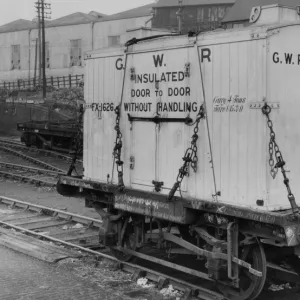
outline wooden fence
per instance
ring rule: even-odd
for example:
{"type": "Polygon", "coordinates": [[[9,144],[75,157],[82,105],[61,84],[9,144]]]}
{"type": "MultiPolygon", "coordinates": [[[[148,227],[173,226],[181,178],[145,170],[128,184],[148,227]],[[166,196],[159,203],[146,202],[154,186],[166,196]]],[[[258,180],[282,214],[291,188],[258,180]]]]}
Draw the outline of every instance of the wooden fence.
{"type": "MultiPolygon", "coordinates": [[[[46,78],[46,82],[47,86],[52,86],[56,88],[65,88],[74,87],[78,86],[79,82],[83,80],[84,76],[85,75],[67,75],[69,76],[52,77],[54,76],[48,77],[46,78]]],[[[21,80],[13,81],[6,81],[0,82],[0,90],[25,90],[39,86],[42,86],[42,82],[37,79],[24,80],[20,79],[21,80]]]]}

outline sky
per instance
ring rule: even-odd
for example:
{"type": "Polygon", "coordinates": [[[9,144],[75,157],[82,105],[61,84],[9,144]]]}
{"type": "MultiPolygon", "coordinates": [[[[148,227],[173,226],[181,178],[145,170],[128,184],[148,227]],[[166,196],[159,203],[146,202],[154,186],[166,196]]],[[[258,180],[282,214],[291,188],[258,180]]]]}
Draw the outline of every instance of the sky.
{"type": "MultiPolygon", "coordinates": [[[[112,14],[127,10],[154,2],[154,0],[49,0],[45,2],[51,3],[52,20],[75,12],[82,12],[87,13],[91,11],[96,11],[105,14],[112,14]]],[[[33,4],[38,0],[0,0],[1,4],[0,17],[0,25],[2,25],[14,21],[18,19],[24,19],[31,20],[36,17],[36,9],[33,4]]]]}

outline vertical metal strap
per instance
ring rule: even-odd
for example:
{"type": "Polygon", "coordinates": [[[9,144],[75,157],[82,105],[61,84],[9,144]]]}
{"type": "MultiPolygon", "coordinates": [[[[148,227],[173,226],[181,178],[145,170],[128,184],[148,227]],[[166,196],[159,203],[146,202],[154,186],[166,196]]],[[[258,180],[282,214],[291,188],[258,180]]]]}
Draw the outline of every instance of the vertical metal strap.
{"type": "Polygon", "coordinates": [[[228,278],[233,280],[234,287],[238,287],[239,282],[238,284],[239,272],[238,265],[232,263],[232,258],[234,257],[238,257],[238,230],[238,226],[236,223],[232,222],[228,224],[227,229],[227,254],[228,278]]]}
{"type": "Polygon", "coordinates": [[[218,200],[217,196],[218,196],[215,173],[213,160],[212,145],[210,135],[209,127],[207,110],[206,97],[204,85],[203,73],[202,72],[200,55],[198,49],[197,39],[195,42],[195,50],[197,54],[198,59],[199,71],[202,89],[202,92],[204,104],[204,108],[206,116],[206,120],[208,135],[209,144],[211,160],[213,176],[214,185],[215,195],[214,194],[216,202],[218,200]]]}

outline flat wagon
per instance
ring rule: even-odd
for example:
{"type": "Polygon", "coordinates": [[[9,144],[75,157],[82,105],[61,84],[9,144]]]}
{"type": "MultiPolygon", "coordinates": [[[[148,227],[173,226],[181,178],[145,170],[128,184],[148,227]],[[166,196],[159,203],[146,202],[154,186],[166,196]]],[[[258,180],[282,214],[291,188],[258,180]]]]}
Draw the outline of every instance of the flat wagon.
{"type": "MultiPolygon", "coordinates": [[[[148,241],[155,241],[170,254],[187,255],[205,259],[205,271],[197,271],[197,276],[215,282],[229,299],[255,299],[261,292],[265,283],[267,270],[267,259],[286,257],[297,258],[300,250],[299,179],[300,125],[299,110],[300,49],[299,45],[300,27],[299,8],[290,8],[277,5],[253,8],[250,18],[251,25],[247,27],[206,33],[170,36],[156,36],[130,41],[122,48],[94,51],[86,54],[84,133],[84,174],[82,178],[67,176],[60,177],[57,187],[59,194],[85,198],[103,218],[105,230],[102,238],[119,259],[127,260],[134,256],[151,261],[159,261],[141,251],[148,241]]],[[[192,274],[194,270],[176,266],[182,270],[192,274]]],[[[166,259],[158,262],[169,266],[166,259]]]]}
{"type": "Polygon", "coordinates": [[[33,146],[40,148],[62,151],[63,152],[69,152],[72,148],[74,137],[76,136],[78,129],[78,122],[74,119],[75,120],[51,122],[45,121],[32,121],[20,123],[17,124],[17,130],[22,133],[21,137],[21,141],[28,147],[33,146]]]}

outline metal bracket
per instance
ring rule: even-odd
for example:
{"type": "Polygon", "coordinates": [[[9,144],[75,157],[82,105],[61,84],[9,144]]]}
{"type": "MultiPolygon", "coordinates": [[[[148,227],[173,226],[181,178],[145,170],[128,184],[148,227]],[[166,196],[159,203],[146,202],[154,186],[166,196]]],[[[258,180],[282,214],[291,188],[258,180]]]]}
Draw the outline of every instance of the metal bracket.
{"type": "MultiPolygon", "coordinates": [[[[249,108],[252,109],[262,109],[262,108],[265,104],[265,102],[252,102],[249,104],[249,108]]],[[[268,102],[268,105],[273,109],[280,109],[280,103],[278,102],[268,102]]]]}
{"type": "Polygon", "coordinates": [[[157,116],[153,117],[134,117],[129,114],[128,115],[128,120],[131,122],[135,121],[148,122],[153,122],[156,124],[163,123],[174,123],[176,122],[188,124],[192,123],[193,121],[190,117],[182,118],[165,118],[157,116]]]}
{"type": "Polygon", "coordinates": [[[206,230],[206,229],[199,227],[195,227],[191,230],[194,231],[204,240],[210,245],[215,247],[223,249],[227,249],[227,242],[223,240],[220,240],[210,235],[206,230]]]}
{"type": "Polygon", "coordinates": [[[160,182],[153,180],[152,183],[155,187],[155,191],[158,192],[160,192],[162,187],[164,184],[164,182],[160,182]]]}
{"type": "Polygon", "coordinates": [[[261,12],[262,9],[261,6],[255,6],[257,7],[253,7],[251,12],[249,21],[250,23],[254,23],[259,19],[261,12]]]}

